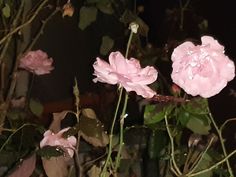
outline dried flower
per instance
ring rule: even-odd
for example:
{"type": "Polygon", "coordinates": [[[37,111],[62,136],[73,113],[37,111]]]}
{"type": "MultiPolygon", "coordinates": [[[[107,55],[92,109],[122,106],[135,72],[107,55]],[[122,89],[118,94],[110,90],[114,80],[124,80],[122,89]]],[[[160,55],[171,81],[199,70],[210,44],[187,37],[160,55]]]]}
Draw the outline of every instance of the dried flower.
{"type": "Polygon", "coordinates": [[[137,23],[134,22],[130,23],[129,28],[129,30],[130,28],[133,33],[137,33],[138,31],[139,25],[137,23]]]}
{"type": "Polygon", "coordinates": [[[140,63],[137,59],[132,58],[129,60],[125,58],[124,57],[120,52],[112,52],[109,56],[109,63],[105,62],[105,61],[98,58],[97,59],[93,66],[95,70],[94,75],[98,77],[93,80],[95,82],[99,81],[100,82],[111,84],[118,84],[124,87],[128,92],[133,91],[134,91],[139,95],[143,96],[145,98],[149,98],[153,97],[156,93],[150,88],[146,85],[153,83],[157,78],[158,73],[154,67],[148,66],[144,68],[141,68],[140,63]]]}
{"type": "Polygon", "coordinates": [[[66,16],[72,17],[74,13],[74,8],[70,2],[67,2],[63,7],[63,12],[62,17],[64,18],[66,16]]]}
{"type": "Polygon", "coordinates": [[[77,139],[73,136],[70,136],[66,138],[62,137],[63,133],[69,130],[69,127],[63,129],[57,133],[53,133],[51,130],[47,130],[44,134],[44,138],[41,140],[40,145],[41,148],[45,146],[59,146],[66,150],[69,155],[71,158],[73,157],[77,139]]]}
{"type": "Polygon", "coordinates": [[[195,46],[192,42],[185,42],[174,49],[172,56],[173,66],[172,64],[173,70],[171,76],[174,83],[175,83],[185,90],[185,92],[194,96],[199,95],[205,98],[213,96],[219,93],[227,84],[230,81],[234,78],[235,74],[235,66],[233,62],[224,54],[224,47],[218,43],[218,41],[213,38],[209,36],[205,36],[201,37],[202,45],[195,46]]]}
{"type": "Polygon", "coordinates": [[[54,69],[52,66],[53,60],[52,58],[48,58],[48,55],[44,52],[40,50],[35,50],[37,51],[30,51],[23,56],[20,60],[20,62],[19,67],[27,70],[31,72],[36,74],[37,75],[41,75],[50,73],[50,71],[54,69]]]}

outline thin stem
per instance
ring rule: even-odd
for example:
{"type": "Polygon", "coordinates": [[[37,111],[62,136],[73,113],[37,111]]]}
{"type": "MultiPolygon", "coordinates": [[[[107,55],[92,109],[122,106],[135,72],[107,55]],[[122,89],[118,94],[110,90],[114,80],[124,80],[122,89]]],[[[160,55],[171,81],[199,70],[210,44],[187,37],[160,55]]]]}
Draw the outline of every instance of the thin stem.
{"type": "Polygon", "coordinates": [[[226,125],[227,124],[232,121],[236,121],[236,118],[231,118],[227,120],[221,125],[220,130],[222,134],[223,129],[226,125]]]}
{"type": "Polygon", "coordinates": [[[0,149],[0,153],[7,144],[10,140],[12,136],[13,136],[20,130],[26,126],[34,126],[36,125],[32,124],[26,123],[28,124],[24,124],[14,131],[7,139],[1,147],[0,149]]]}
{"type": "Polygon", "coordinates": [[[109,137],[109,145],[108,154],[104,165],[102,171],[100,175],[101,177],[105,177],[106,175],[106,171],[108,163],[111,157],[113,141],[113,133],[116,120],[116,119],[120,105],[121,100],[123,91],[123,87],[121,87],[119,91],[120,91],[118,100],[115,112],[112,123],[109,137]]]}
{"type": "Polygon", "coordinates": [[[115,166],[115,171],[116,173],[118,166],[119,168],[120,163],[122,148],[124,144],[124,139],[123,141],[124,133],[124,120],[126,116],[126,111],[128,100],[128,93],[126,93],[124,103],[122,112],[121,116],[120,125],[120,140],[118,152],[116,159],[115,166]]]}
{"type": "MultiPolygon", "coordinates": [[[[127,106],[128,98],[128,92],[127,94],[126,92],[125,97],[124,103],[121,115],[120,126],[119,146],[118,153],[116,158],[115,167],[115,173],[116,173],[118,166],[119,168],[121,155],[123,144],[124,144],[123,140],[123,136],[124,120],[127,106]]],[[[132,30],[131,30],[129,38],[127,45],[125,56],[125,58],[128,58],[129,51],[133,35],[133,34],[132,30]]]]}
{"type": "Polygon", "coordinates": [[[190,148],[186,158],[183,170],[183,173],[187,172],[188,168],[189,168],[190,162],[192,156],[193,150],[194,149],[190,148]]]}
{"type": "Polygon", "coordinates": [[[187,176],[190,177],[195,176],[208,172],[212,170],[226,161],[232,156],[236,154],[236,150],[234,150],[234,151],[230,153],[230,154],[220,161],[216,163],[210,167],[207,168],[207,169],[199,171],[200,172],[193,173],[187,176]]]}
{"type": "Polygon", "coordinates": [[[212,144],[212,143],[214,139],[214,137],[212,138],[211,139],[203,153],[199,155],[200,159],[195,161],[195,164],[194,162],[192,170],[188,173],[185,175],[187,176],[193,173],[199,165],[202,160],[209,149],[212,144]]]}
{"type": "Polygon", "coordinates": [[[133,35],[133,32],[131,31],[130,35],[128,40],[127,47],[125,55],[125,58],[128,58],[129,49],[130,47],[133,35]]]}
{"type": "MultiPolygon", "coordinates": [[[[218,134],[220,142],[222,147],[223,153],[225,157],[227,156],[227,152],[225,147],[224,142],[222,135],[222,134],[215,121],[210,111],[211,110],[207,110],[209,111],[209,116],[218,134]]],[[[227,166],[230,176],[231,177],[233,177],[234,176],[232,170],[231,166],[230,165],[228,158],[226,161],[227,166]]]]}
{"type": "Polygon", "coordinates": [[[174,141],[172,136],[171,133],[168,122],[166,113],[165,116],[165,118],[164,116],[167,131],[170,139],[171,147],[171,157],[173,165],[173,167],[178,175],[182,175],[182,174],[176,163],[175,159],[174,150],[174,141]]]}

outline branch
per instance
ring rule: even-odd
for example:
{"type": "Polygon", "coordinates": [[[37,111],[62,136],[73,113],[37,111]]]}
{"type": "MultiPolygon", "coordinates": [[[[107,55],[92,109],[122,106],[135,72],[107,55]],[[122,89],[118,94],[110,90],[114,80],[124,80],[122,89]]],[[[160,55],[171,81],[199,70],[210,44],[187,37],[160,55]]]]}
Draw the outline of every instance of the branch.
{"type": "MultiPolygon", "coordinates": [[[[21,58],[22,54],[21,52],[17,57],[15,62],[13,70],[12,75],[13,76],[10,82],[10,88],[7,94],[6,99],[4,105],[4,110],[1,112],[0,117],[0,125],[3,125],[6,117],[7,111],[9,107],[9,104],[15,89],[17,77],[17,71],[19,59],[21,58]]],[[[17,27],[11,31],[4,37],[0,40],[0,45],[6,40],[10,37],[20,29],[21,29],[27,25],[30,24],[40,11],[43,7],[48,1],[49,0],[44,0],[38,7],[35,11],[35,12],[30,19],[21,25],[17,27]]]]}
{"type": "Polygon", "coordinates": [[[32,15],[30,19],[21,25],[17,27],[11,31],[5,36],[0,40],[0,45],[5,41],[11,36],[15,33],[18,32],[18,31],[32,22],[38,14],[42,8],[48,1],[49,0],[44,0],[39,6],[36,10],[34,14],[32,15]]]}

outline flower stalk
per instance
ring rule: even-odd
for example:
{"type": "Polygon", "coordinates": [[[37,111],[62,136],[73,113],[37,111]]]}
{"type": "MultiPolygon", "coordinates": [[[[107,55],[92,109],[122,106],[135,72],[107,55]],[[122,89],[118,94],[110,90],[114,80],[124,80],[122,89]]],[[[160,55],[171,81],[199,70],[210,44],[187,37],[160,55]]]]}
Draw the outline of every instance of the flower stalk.
{"type": "MultiPolygon", "coordinates": [[[[209,116],[213,125],[215,128],[219,137],[219,138],[221,145],[223,151],[224,157],[228,157],[226,156],[228,155],[225,147],[224,140],[222,136],[222,132],[221,131],[218,127],[211,113],[210,114],[210,110],[208,110],[209,112],[209,116]]],[[[227,166],[230,177],[233,177],[234,176],[233,173],[232,169],[230,165],[230,163],[228,159],[224,160],[226,161],[227,166]]]]}

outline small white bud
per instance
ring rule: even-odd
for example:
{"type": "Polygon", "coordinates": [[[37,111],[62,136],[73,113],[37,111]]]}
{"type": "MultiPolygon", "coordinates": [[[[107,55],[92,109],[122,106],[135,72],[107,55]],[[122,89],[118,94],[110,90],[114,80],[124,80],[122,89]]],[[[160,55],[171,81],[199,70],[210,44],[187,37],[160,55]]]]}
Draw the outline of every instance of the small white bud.
{"type": "Polygon", "coordinates": [[[139,26],[136,22],[131,22],[133,23],[130,23],[129,28],[129,30],[130,28],[133,33],[137,33],[139,26]]]}

